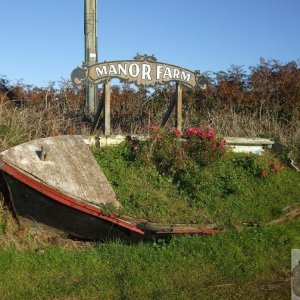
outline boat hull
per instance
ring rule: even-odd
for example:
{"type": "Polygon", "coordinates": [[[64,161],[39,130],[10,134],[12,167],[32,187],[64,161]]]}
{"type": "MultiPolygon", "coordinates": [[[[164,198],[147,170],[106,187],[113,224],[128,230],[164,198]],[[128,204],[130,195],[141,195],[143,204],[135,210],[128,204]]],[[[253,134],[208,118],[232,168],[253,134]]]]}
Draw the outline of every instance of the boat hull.
{"type": "Polygon", "coordinates": [[[50,228],[73,237],[86,240],[109,240],[114,239],[131,240],[139,240],[141,235],[121,226],[84,212],[72,207],[58,202],[30,187],[20,181],[9,175],[4,173],[3,176],[9,190],[14,211],[22,227],[33,228],[38,231],[49,231],[50,228]]]}

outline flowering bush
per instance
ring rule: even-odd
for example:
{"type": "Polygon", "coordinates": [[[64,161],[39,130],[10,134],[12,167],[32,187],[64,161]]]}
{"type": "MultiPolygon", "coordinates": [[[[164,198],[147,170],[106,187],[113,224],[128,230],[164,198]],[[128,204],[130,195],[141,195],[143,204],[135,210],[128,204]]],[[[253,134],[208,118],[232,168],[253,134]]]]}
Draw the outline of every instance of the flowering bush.
{"type": "Polygon", "coordinates": [[[225,151],[225,140],[217,139],[215,131],[211,127],[205,128],[200,128],[192,127],[183,132],[177,129],[171,132],[158,128],[155,124],[149,127],[149,139],[144,142],[140,142],[134,141],[130,146],[135,158],[144,162],[149,161],[154,162],[157,168],[160,172],[177,178],[181,176],[180,173],[189,171],[196,166],[201,167],[206,166],[213,163],[221,157],[222,157],[225,151]]]}
{"type": "Polygon", "coordinates": [[[192,128],[188,129],[186,133],[186,137],[185,150],[189,155],[192,160],[199,166],[205,166],[210,164],[219,159],[223,155],[226,141],[222,140],[217,140],[215,131],[210,127],[204,129],[198,128],[192,128]]]}
{"type": "Polygon", "coordinates": [[[158,128],[149,132],[149,138],[143,141],[128,137],[126,144],[121,144],[115,147],[104,147],[99,149],[98,159],[107,177],[115,189],[124,210],[118,213],[148,220],[153,222],[172,223],[197,223],[214,222],[218,219],[223,225],[231,227],[234,223],[249,220],[255,222],[259,220],[266,222],[274,218],[277,211],[293,202],[299,190],[297,184],[293,184],[294,194],[289,192],[288,184],[295,181],[293,171],[281,164],[281,158],[266,150],[264,155],[259,155],[244,153],[235,153],[225,146],[225,142],[216,135],[212,128],[198,128],[188,129],[183,132],[175,130],[168,131],[158,128]],[[261,208],[269,208],[268,213],[262,217],[261,208]]]}
{"type": "Polygon", "coordinates": [[[164,178],[168,178],[176,187],[182,195],[189,195],[189,205],[202,207],[204,199],[214,199],[220,197],[226,199],[232,195],[236,198],[246,188],[244,182],[255,182],[255,184],[263,184],[275,180],[285,165],[271,154],[260,156],[252,154],[238,153],[233,153],[229,150],[226,150],[226,141],[217,137],[217,135],[211,127],[200,128],[194,127],[188,129],[183,132],[179,130],[167,131],[158,127],[153,125],[149,131],[149,138],[145,141],[132,140],[129,144],[128,157],[136,164],[143,164],[146,168],[153,169],[164,178]]]}

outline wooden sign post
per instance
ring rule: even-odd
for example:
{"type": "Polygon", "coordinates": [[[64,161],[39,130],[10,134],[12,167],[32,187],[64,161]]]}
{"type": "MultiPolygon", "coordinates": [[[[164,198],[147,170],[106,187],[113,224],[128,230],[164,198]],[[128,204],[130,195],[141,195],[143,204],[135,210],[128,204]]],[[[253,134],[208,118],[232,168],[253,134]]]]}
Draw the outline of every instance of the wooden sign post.
{"type": "Polygon", "coordinates": [[[182,88],[180,84],[181,83],[176,83],[176,104],[175,109],[176,107],[175,114],[175,128],[179,130],[182,130],[182,88]]]}
{"type": "MultiPolygon", "coordinates": [[[[97,0],[85,0],[84,5],[84,23],[85,45],[85,63],[88,67],[96,63],[98,58],[97,47],[97,29],[96,25],[97,17],[97,0]]],[[[91,82],[87,82],[85,90],[85,105],[86,113],[93,115],[95,112],[99,103],[97,96],[97,86],[91,82]]]]}
{"type": "Polygon", "coordinates": [[[110,83],[109,81],[104,84],[104,94],[105,92],[104,101],[104,134],[105,136],[109,136],[111,132],[111,122],[110,107],[111,103],[110,102],[110,83]]]}

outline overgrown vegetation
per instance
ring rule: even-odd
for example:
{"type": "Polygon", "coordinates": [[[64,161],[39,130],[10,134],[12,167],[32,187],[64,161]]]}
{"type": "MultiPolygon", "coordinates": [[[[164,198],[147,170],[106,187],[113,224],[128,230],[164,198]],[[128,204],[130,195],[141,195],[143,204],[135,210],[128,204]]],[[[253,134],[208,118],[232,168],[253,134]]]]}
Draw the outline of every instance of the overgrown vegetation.
{"type": "Polygon", "coordinates": [[[262,156],[250,154],[235,154],[224,148],[224,141],[216,139],[214,131],[210,128],[205,130],[194,128],[188,130],[184,140],[177,131],[170,133],[153,127],[148,141],[133,140],[115,147],[101,148],[95,151],[95,157],[115,189],[117,196],[124,208],[116,213],[149,220],[153,222],[172,223],[216,223],[218,227],[233,228],[240,228],[245,224],[255,224],[261,226],[284,214],[284,208],[290,205],[300,205],[300,174],[289,168],[271,153],[267,152],[262,156]]]}
{"type": "Polygon", "coordinates": [[[43,137],[52,136],[62,134],[85,134],[89,132],[89,126],[83,119],[83,114],[82,110],[83,104],[83,94],[67,83],[63,83],[59,90],[55,90],[52,83],[45,89],[19,84],[16,86],[8,88],[9,86],[8,82],[2,80],[2,84],[0,83],[0,151],[4,150],[15,145],[35,139],[43,137]]]}
{"type": "MultiPolygon", "coordinates": [[[[157,136],[147,143],[132,142],[112,148],[101,148],[95,155],[117,191],[118,197],[125,207],[122,213],[157,221],[170,222],[207,223],[216,222],[219,228],[228,229],[216,236],[184,236],[133,245],[116,241],[108,243],[84,243],[47,236],[33,236],[19,228],[8,208],[0,203],[0,285],[1,299],[233,299],[290,298],[290,253],[292,248],[300,248],[300,219],[273,226],[268,222],[299,206],[299,174],[279,163],[284,161],[269,154],[263,157],[247,155],[233,155],[222,150],[221,143],[207,158],[199,155],[199,144],[192,144],[194,137],[190,137],[190,143],[179,142],[172,133],[164,139],[159,139],[160,132],[151,131],[150,135],[157,136]],[[158,198],[160,205],[153,205],[158,198]],[[179,147],[175,153],[173,146],[179,147]],[[187,153],[192,154],[181,159],[187,153]]],[[[273,60],[269,61],[262,60],[248,71],[236,66],[209,76],[210,86],[206,91],[184,91],[183,102],[184,116],[184,128],[194,128],[202,124],[203,128],[212,127],[222,136],[268,137],[286,142],[293,151],[293,158],[300,160],[300,69],[296,61],[285,64],[273,60]]],[[[40,88],[20,83],[13,84],[2,78],[0,85],[0,150],[37,138],[60,134],[84,134],[90,131],[91,121],[84,119],[84,90],[76,88],[66,81],[40,88]]],[[[160,124],[174,93],[174,86],[158,87],[149,95],[145,89],[134,89],[127,85],[112,87],[112,133],[145,133],[151,124],[160,124]]],[[[174,123],[172,114],[167,129],[174,123]]],[[[211,141],[207,141],[200,146],[209,146],[211,141]]]]}
{"type": "MultiPolygon", "coordinates": [[[[211,84],[206,91],[200,91],[184,90],[183,96],[184,128],[196,127],[201,124],[211,126],[223,136],[269,137],[280,140],[293,148],[294,157],[300,161],[299,155],[300,127],[300,71],[298,63],[294,61],[284,64],[278,61],[261,59],[258,65],[246,70],[239,66],[232,66],[229,70],[207,75],[211,84]]],[[[2,149],[10,146],[15,143],[37,137],[41,135],[54,135],[60,133],[81,133],[82,113],[84,106],[83,100],[84,96],[83,89],[78,89],[67,81],[63,81],[56,84],[50,82],[48,87],[39,88],[21,83],[13,84],[4,78],[0,83],[0,133],[2,149]],[[10,123],[11,130],[20,129],[21,133],[15,131],[17,137],[22,137],[15,141],[7,139],[8,135],[6,127],[10,123]],[[32,128],[38,124],[37,129],[32,128]]],[[[163,116],[172,100],[174,93],[174,86],[170,85],[155,88],[153,92],[149,93],[144,89],[135,89],[125,84],[121,86],[113,86],[111,94],[112,110],[112,133],[141,133],[146,131],[151,124],[161,124],[163,116]]],[[[174,115],[172,115],[168,126],[174,123],[174,115]]],[[[99,96],[102,92],[100,87],[99,96]]]]}

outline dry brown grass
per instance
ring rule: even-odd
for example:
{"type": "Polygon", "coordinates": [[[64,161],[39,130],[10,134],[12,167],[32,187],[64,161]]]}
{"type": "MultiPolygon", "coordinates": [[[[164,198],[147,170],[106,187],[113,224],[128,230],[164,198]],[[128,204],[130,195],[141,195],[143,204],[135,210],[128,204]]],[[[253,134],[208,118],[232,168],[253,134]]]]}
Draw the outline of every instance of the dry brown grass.
{"type": "Polygon", "coordinates": [[[39,138],[64,134],[87,134],[89,130],[88,124],[82,123],[82,114],[75,111],[73,112],[65,112],[61,110],[58,104],[50,107],[42,108],[28,108],[8,107],[5,105],[0,105],[0,151],[21,143],[39,138]]]}
{"type": "Polygon", "coordinates": [[[254,137],[262,137],[275,138],[282,141],[282,142],[289,143],[293,142],[300,138],[300,123],[287,123],[272,116],[265,116],[260,121],[255,114],[246,113],[242,113],[228,112],[226,113],[218,111],[212,111],[202,115],[203,123],[211,125],[218,133],[224,136],[254,137]]]}
{"type": "MultiPolygon", "coordinates": [[[[60,102],[48,104],[43,103],[39,106],[17,107],[12,107],[9,102],[5,102],[0,105],[0,151],[17,144],[38,138],[63,134],[89,134],[91,123],[83,123],[83,117],[82,108],[77,106],[70,109],[69,106],[61,106],[60,102]]],[[[194,126],[205,125],[210,125],[222,136],[266,137],[279,140],[290,145],[295,145],[300,142],[300,122],[289,122],[277,118],[275,113],[270,112],[260,117],[257,113],[243,112],[237,113],[233,110],[205,110],[197,111],[193,104],[190,105],[186,104],[183,114],[185,128],[194,126]]],[[[159,109],[154,109],[150,106],[141,108],[137,102],[135,107],[131,107],[130,115],[127,110],[119,113],[118,117],[112,118],[112,134],[129,133],[145,133],[151,124],[160,125],[167,105],[159,105],[159,109]]],[[[167,127],[174,128],[175,121],[173,112],[167,124],[167,127]]]]}
{"type": "Polygon", "coordinates": [[[211,125],[221,136],[244,137],[260,137],[267,138],[279,141],[288,146],[288,151],[292,153],[292,157],[299,165],[300,161],[300,121],[296,122],[285,122],[276,118],[271,115],[264,116],[260,121],[255,114],[234,113],[210,112],[203,118],[203,123],[211,125]]]}

